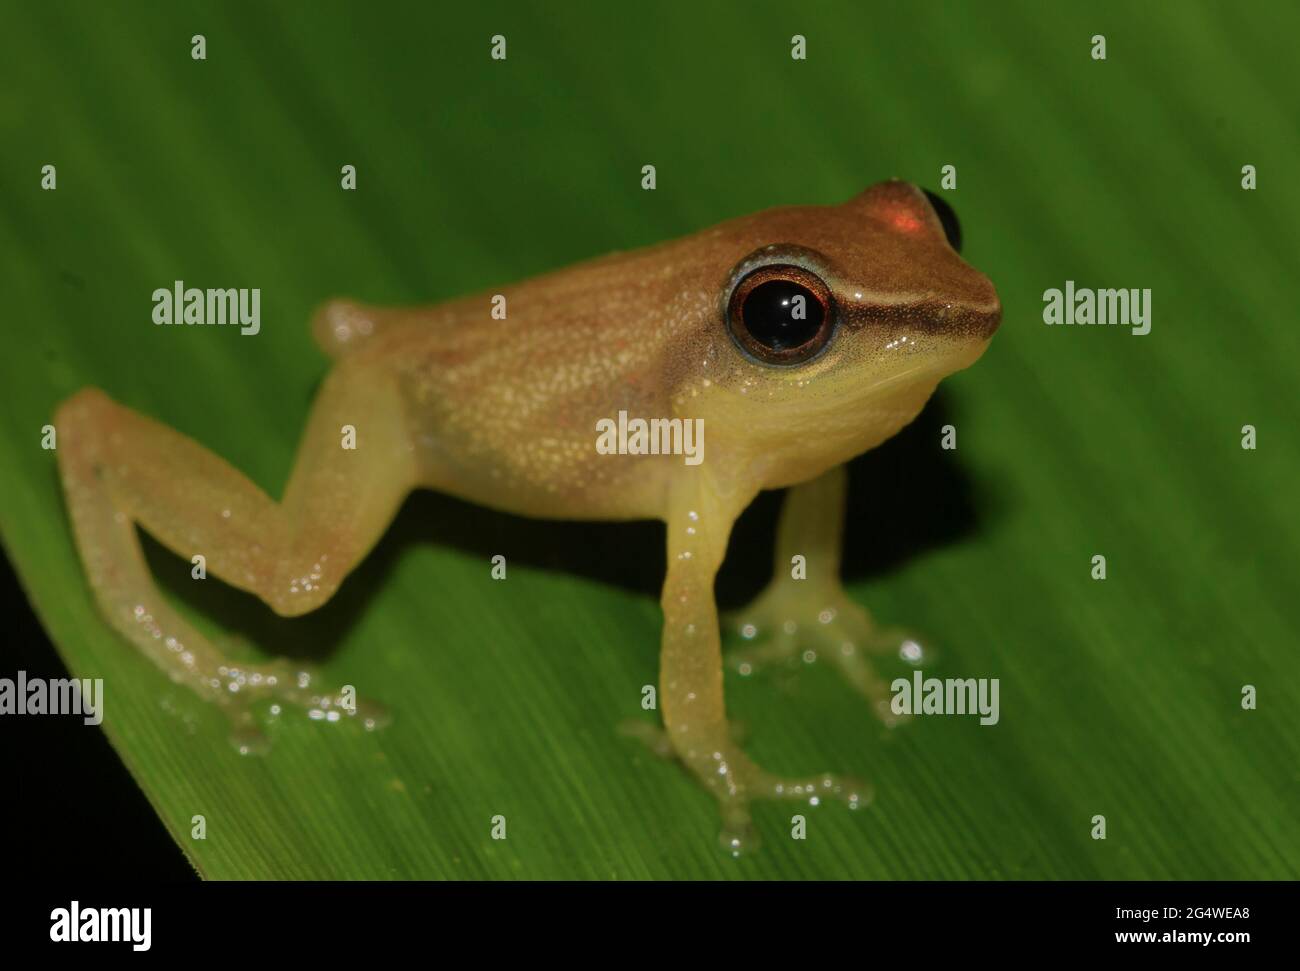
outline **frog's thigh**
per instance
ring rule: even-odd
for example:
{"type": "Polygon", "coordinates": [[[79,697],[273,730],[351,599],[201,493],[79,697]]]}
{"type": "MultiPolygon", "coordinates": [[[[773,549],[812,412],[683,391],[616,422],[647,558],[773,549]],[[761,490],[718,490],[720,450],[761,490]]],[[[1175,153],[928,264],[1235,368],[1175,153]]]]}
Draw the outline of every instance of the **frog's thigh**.
{"type": "Polygon", "coordinates": [[[59,464],[76,542],[98,605],[111,624],[177,681],[240,709],[240,722],[247,723],[243,700],[266,693],[312,707],[331,703],[306,675],[280,662],[260,668],[233,664],[161,598],[141,552],[136,523],[186,559],[202,554],[209,572],[260,596],[282,614],[300,613],[324,601],[350,567],[371,546],[393,514],[412,479],[402,438],[403,418],[395,393],[374,382],[328,379],[316,403],[284,501],[277,504],[224,460],[176,431],[117,404],[97,389],[85,389],[64,403],[56,414],[59,464]],[[346,423],[356,427],[356,450],[340,449],[339,427],[346,423]]]}
{"type": "Polygon", "coordinates": [[[207,570],[234,586],[256,594],[281,615],[298,615],[321,605],[380,536],[414,481],[398,392],[384,384],[359,381],[337,371],[326,382],[314,406],[283,501],[278,504],[223,459],[177,431],[118,404],[97,390],[87,389],[66,402],[56,416],[64,481],[84,488],[69,491],[74,502],[88,490],[183,557],[204,556],[207,570]],[[344,425],[356,431],[348,440],[344,425]]]}

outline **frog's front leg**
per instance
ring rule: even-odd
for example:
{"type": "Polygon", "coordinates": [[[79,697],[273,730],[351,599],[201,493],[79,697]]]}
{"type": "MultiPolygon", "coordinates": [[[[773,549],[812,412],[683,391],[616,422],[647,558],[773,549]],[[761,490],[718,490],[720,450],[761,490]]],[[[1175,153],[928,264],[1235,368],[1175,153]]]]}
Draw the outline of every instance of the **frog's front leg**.
{"type": "Polygon", "coordinates": [[[668,568],[662,595],[664,625],[661,654],[660,695],[668,744],[685,765],[718,799],[723,817],[722,845],[735,854],[755,844],[750,819],[750,801],[756,798],[796,799],[815,804],[824,798],[839,798],[854,808],[869,799],[870,791],[863,783],[827,774],[797,778],[783,778],[762,770],[734,742],[726,719],[723,691],[723,670],[714,584],[739,507],[705,487],[704,472],[694,472],[691,483],[675,492],[668,520],[668,568]]]}
{"type": "Polygon", "coordinates": [[[747,646],[728,654],[728,664],[744,676],[770,663],[797,660],[807,663],[823,660],[835,666],[858,692],[868,699],[876,716],[886,725],[894,725],[900,718],[891,710],[888,684],[874,669],[871,659],[894,657],[913,665],[921,663],[926,652],[916,638],[900,628],[877,628],[867,611],[845,594],[839,575],[847,489],[847,473],[843,464],[788,491],[778,527],[774,577],[756,601],[726,618],[725,626],[749,642],[747,646]],[[803,558],[797,567],[795,557],[803,558]]]}
{"type": "Polygon", "coordinates": [[[396,388],[359,367],[343,363],[327,379],[317,399],[283,500],[277,503],[224,460],[175,430],[122,406],[95,389],[85,389],[66,401],[56,413],[59,465],[77,546],[98,606],[108,622],[172,678],[222,705],[234,721],[236,742],[245,750],[261,742],[248,702],[273,696],[328,720],[359,714],[372,723],[378,712],[319,686],[308,669],[282,661],[250,666],[228,658],[164,601],[147,568],[136,532],[137,523],[174,552],[186,558],[203,555],[209,572],[238,588],[256,594],[281,615],[298,615],[321,605],[380,536],[415,479],[405,417],[396,388]],[[356,449],[343,448],[343,425],[355,429],[356,449]]]}

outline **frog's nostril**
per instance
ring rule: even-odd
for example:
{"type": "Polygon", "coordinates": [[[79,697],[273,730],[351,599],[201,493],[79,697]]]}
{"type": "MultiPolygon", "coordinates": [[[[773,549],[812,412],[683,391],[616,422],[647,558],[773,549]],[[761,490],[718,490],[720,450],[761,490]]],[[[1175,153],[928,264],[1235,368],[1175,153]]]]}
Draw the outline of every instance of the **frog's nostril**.
{"type": "Polygon", "coordinates": [[[962,235],[959,221],[955,212],[947,201],[926,189],[921,189],[926,197],[943,227],[948,242],[954,251],[960,253],[962,246],[962,235]]]}
{"type": "Polygon", "coordinates": [[[975,314],[976,322],[975,328],[981,338],[987,339],[993,337],[993,333],[1002,322],[1002,301],[997,299],[997,294],[993,294],[991,302],[975,314]]]}
{"type": "Polygon", "coordinates": [[[982,335],[985,339],[991,337],[998,328],[1002,318],[1002,310],[1000,302],[995,295],[991,309],[985,311],[982,315],[982,335]]]}

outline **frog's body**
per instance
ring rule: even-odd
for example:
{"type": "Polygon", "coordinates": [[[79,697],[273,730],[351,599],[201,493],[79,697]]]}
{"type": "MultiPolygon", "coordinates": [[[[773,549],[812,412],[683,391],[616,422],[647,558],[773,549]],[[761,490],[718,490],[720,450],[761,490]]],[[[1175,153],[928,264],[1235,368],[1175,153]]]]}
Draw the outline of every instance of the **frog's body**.
{"type": "Polygon", "coordinates": [[[906,183],[890,181],[840,206],[773,209],[670,243],[592,261],[504,289],[505,317],[493,316],[493,294],[457,300],[430,309],[382,310],[337,300],[317,315],[315,336],[338,360],[315,404],[285,496],[279,504],[202,446],[87,389],[59,409],[60,465],[78,542],[98,601],[111,621],[175,677],[220,700],[252,731],[245,699],[272,694],[319,709],[341,704],[282,663],[259,669],[234,667],[160,599],[139,553],[136,522],[182,556],[205,555],[209,571],[291,616],[319,607],[377,540],[411,488],[432,488],[517,514],[568,519],[663,519],[669,527],[661,690],[667,744],[723,802],[729,846],[739,846],[753,796],[837,795],[857,803],[864,791],[828,776],[792,782],[769,776],[738,751],[726,729],[713,582],[733,521],[760,490],[795,485],[781,524],[777,577],[748,620],[777,630],[767,653],[793,650],[787,620],[803,624],[809,637],[837,639],[836,662],[887,718],[884,690],[860,652],[889,642],[838,589],[838,544],[843,502],[843,462],[891,436],[916,415],[942,377],[978,359],[1001,316],[993,286],[956,256],[924,195],[906,183]],[[598,423],[620,414],[649,419],[703,420],[703,461],[692,465],[680,455],[606,454],[596,448],[598,423]],[[806,556],[809,580],[783,580],[794,552],[806,556]],[[344,425],[355,429],[355,448],[344,448],[344,425]]]}

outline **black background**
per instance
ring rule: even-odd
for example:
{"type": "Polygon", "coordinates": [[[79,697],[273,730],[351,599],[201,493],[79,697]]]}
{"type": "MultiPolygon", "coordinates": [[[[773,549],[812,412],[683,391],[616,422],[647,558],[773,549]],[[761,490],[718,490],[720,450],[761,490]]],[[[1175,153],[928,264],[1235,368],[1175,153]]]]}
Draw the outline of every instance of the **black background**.
{"type": "MultiPolygon", "coordinates": [[[[27,882],[129,878],[150,881],[195,881],[197,875],[157,818],[151,806],[110,745],[101,728],[85,725],[80,718],[10,716],[0,718],[0,771],[4,780],[16,780],[16,800],[5,800],[18,817],[8,821],[5,876],[27,882]]],[[[7,641],[0,676],[12,678],[22,669],[29,677],[66,678],[71,676],[53,648],[30,607],[8,560],[0,555],[0,595],[7,641]]]]}

